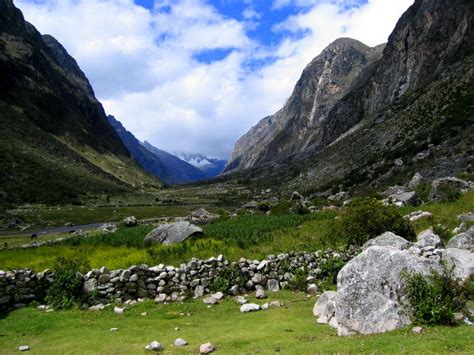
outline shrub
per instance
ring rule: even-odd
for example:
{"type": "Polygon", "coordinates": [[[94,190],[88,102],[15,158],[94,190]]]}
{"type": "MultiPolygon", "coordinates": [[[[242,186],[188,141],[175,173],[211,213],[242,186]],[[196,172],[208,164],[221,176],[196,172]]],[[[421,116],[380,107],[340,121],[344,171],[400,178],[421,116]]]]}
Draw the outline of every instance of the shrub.
{"type": "Polygon", "coordinates": [[[323,244],[336,246],[341,245],[346,247],[352,245],[361,246],[367,241],[385,232],[390,231],[409,240],[415,240],[415,233],[412,227],[408,221],[404,219],[402,215],[396,207],[383,205],[375,199],[362,199],[354,201],[343,213],[330,230],[323,238],[323,244]]]}
{"type": "Polygon", "coordinates": [[[461,195],[461,193],[457,187],[450,183],[441,183],[437,188],[437,193],[439,197],[438,200],[440,202],[451,202],[455,201],[459,199],[461,195]]]}
{"type": "Polygon", "coordinates": [[[271,210],[272,214],[286,214],[290,211],[291,207],[292,207],[291,202],[284,200],[286,201],[282,201],[278,202],[275,206],[273,206],[271,210]]]}
{"type": "Polygon", "coordinates": [[[433,233],[439,236],[444,243],[446,243],[451,239],[453,235],[449,228],[442,224],[436,224],[433,228],[433,233]]]}
{"type": "Polygon", "coordinates": [[[444,266],[442,273],[433,272],[427,276],[415,273],[408,273],[403,276],[407,284],[406,288],[409,307],[412,317],[413,323],[424,324],[449,324],[453,323],[453,314],[463,309],[469,297],[468,283],[463,283],[453,277],[451,272],[444,266]]]}
{"type": "Polygon", "coordinates": [[[231,266],[224,267],[212,281],[210,285],[211,290],[216,291],[220,291],[226,294],[233,285],[237,285],[241,288],[243,288],[245,284],[246,280],[244,275],[240,268],[235,265],[229,265],[231,266]]]}
{"type": "Polygon", "coordinates": [[[297,205],[292,208],[294,209],[292,209],[295,214],[301,215],[305,215],[310,213],[309,209],[298,203],[299,204],[295,204],[297,205]]]}
{"type": "Polygon", "coordinates": [[[327,260],[319,265],[319,267],[321,270],[321,276],[323,280],[328,282],[332,284],[337,284],[337,276],[339,272],[344,266],[347,263],[339,257],[330,256],[327,260]]]}
{"type": "Polygon", "coordinates": [[[415,190],[416,196],[418,198],[422,201],[424,202],[428,201],[429,194],[431,189],[431,183],[426,181],[425,181],[423,182],[422,182],[417,186],[415,190]]]}
{"type": "Polygon", "coordinates": [[[89,263],[86,257],[68,259],[63,257],[58,257],[53,267],[54,277],[53,282],[45,299],[47,303],[56,309],[68,308],[82,299],[82,277],[79,272],[85,272],[89,267],[89,263]]]}
{"type": "Polygon", "coordinates": [[[298,268],[300,269],[296,269],[293,278],[290,279],[286,287],[290,290],[295,291],[297,291],[306,292],[307,288],[307,282],[308,272],[307,268],[298,268]]]}
{"type": "Polygon", "coordinates": [[[257,204],[257,209],[261,212],[265,213],[269,211],[271,207],[267,202],[261,202],[257,204]]]}

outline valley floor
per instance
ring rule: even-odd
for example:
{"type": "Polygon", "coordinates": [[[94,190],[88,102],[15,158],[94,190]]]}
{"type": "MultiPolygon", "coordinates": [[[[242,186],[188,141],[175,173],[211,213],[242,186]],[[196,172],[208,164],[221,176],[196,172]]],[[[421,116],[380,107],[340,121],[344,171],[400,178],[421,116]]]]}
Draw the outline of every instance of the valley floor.
{"type": "Polygon", "coordinates": [[[185,301],[181,304],[157,304],[150,302],[135,305],[123,314],[115,314],[112,307],[97,312],[74,310],[46,313],[32,306],[14,311],[0,318],[0,354],[15,353],[20,345],[30,345],[30,353],[37,354],[79,353],[138,354],[145,352],[144,346],[155,340],[161,342],[165,348],[163,354],[195,354],[203,343],[210,342],[217,348],[217,354],[268,354],[272,353],[293,354],[332,353],[466,353],[474,353],[474,327],[463,325],[451,327],[427,327],[423,334],[413,335],[410,327],[383,334],[366,336],[338,337],[335,330],[326,325],[316,324],[312,311],[315,298],[307,298],[304,294],[285,291],[269,294],[269,299],[262,301],[249,296],[248,301],[261,304],[273,300],[283,301],[284,307],[244,314],[239,312],[239,305],[231,298],[209,308],[200,300],[185,301]],[[180,349],[172,344],[177,337],[184,339],[190,344],[180,349]],[[110,332],[113,327],[119,328],[118,332],[110,332]],[[147,312],[147,316],[142,316],[142,312],[147,312]]]}

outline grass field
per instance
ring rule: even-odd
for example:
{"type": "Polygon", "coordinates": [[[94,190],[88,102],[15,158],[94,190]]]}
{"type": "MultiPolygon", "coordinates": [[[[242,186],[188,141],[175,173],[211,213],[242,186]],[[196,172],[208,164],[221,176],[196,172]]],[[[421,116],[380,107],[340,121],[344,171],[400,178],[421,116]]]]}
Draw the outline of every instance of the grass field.
{"type": "MultiPolygon", "coordinates": [[[[30,353],[39,354],[65,353],[143,354],[145,345],[155,340],[164,344],[164,354],[197,354],[201,343],[212,342],[220,354],[273,354],[354,353],[457,353],[472,354],[474,350],[474,328],[464,325],[452,327],[429,327],[420,335],[413,335],[410,327],[388,333],[368,336],[339,337],[328,325],[317,325],[311,311],[316,298],[308,299],[305,295],[286,291],[271,294],[265,302],[275,299],[283,301],[285,307],[241,315],[238,303],[230,299],[208,309],[200,300],[187,301],[181,304],[158,305],[149,301],[133,306],[122,315],[115,314],[112,307],[99,312],[72,310],[47,313],[31,307],[14,311],[0,319],[0,354],[8,354],[16,352],[19,345],[30,345],[30,353]],[[190,344],[183,348],[177,348],[172,344],[180,336],[190,344]],[[120,328],[118,332],[109,332],[112,327],[120,328]],[[141,312],[147,312],[148,316],[142,317],[141,312]]],[[[263,304],[262,300],[249,297],[249,302],[263,304]]]]}

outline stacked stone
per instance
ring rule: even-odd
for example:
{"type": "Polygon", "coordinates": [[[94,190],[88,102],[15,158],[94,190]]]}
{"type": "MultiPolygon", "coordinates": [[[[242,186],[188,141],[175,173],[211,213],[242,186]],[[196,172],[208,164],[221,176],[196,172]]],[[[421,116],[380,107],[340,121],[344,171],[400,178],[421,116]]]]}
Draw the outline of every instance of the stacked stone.
{"type": "Polygon", "coordinates": [[[43,294],[48,289],[52,281],[52,274],[50,270],[46,270],[37,274],[33,270],[25,269],[27,270],[0,271],[0,311],[3,311],[13,307],[19,308],[35,300],[43,294]]]}

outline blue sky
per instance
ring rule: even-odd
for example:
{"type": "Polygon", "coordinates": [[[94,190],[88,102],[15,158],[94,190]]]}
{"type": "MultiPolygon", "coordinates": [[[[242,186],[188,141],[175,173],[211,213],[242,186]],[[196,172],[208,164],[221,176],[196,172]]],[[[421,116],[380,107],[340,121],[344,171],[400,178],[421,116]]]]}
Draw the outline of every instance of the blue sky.
{"type": "Polygon", "coordinates": [[[59,40],[76,60],[89,79],[98,98],[102,103],[107,113],[112,114],[140,139],[145,140],[164,150],[201,153],[220,158],[230,158],[235,141],[262,118],[279,110],[291,93],[304,67],[328,45],[339,37],[352,37],[372,46],[385,42],[402,13],[412,4],[412,0],[110,0],[14,0],[27,19],[41,32],[51,34],[59,40]]]}

